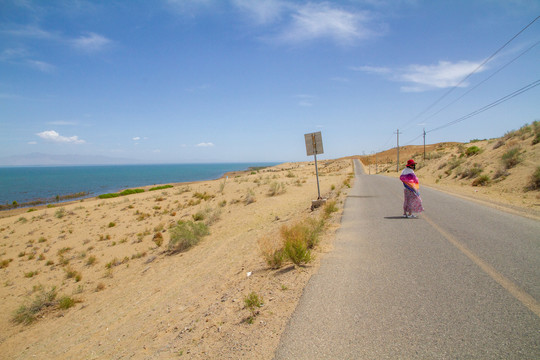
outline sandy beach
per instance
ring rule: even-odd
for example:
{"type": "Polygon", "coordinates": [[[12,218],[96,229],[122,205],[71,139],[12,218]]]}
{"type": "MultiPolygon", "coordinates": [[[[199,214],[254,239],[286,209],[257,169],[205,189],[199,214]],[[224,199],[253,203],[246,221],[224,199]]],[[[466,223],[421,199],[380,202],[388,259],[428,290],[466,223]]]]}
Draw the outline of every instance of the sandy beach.
{"type": "Polygon", "coordinates": [[[319,244],[313,251],[312,261],[302,267],[287,263],[278,269],[271,269],[261,254],[261,243],[279,245],[281,228],[309,218],[320,219],[322,208],[311,211],[311,200],[318,198],[314,162],[288,163],[256,171],[228,174],[228,178],[187,184],[175,184],[172,188],[109,199],[92,198],[29,212],[20,209],[4,213],[0,221],[0,254],[2,281],[0,289],[0,354],[9,359],[49,358],[60,359],[163,359],[178,358],[271,359],[287,320],[294,309],[305,285],[318,266],[322,256],[332,248],[332,242],[353,170],[351,160],[319,161],[321,195],[336,202],[338,210],[329,217],[319,244]],[[194,220],[201,214],[210,219],[208,227],[210,234],[199,243],[186,251],[172,254],[167,251],[171,228],[180,220],[194,220]],[[30,324],[14,322],[16,311],[53,292],[56,297],[44,305],[30,324]],[[244,300],[253,291],[263,300],[252,321],[244,300]],[[71,306],[60,307],[64,299],[72,300],[71,306]]]}

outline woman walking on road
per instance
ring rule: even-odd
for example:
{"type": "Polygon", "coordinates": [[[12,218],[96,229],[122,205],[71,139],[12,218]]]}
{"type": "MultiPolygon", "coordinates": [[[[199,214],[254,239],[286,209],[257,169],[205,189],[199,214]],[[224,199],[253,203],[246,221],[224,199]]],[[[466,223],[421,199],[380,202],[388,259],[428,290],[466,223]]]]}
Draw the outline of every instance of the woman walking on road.
{"type": "Polygon", "coordinates": [[[417,216],[412,213],[419,213],[423,211],[422,201],[420,197],[419,190],[419,182],[417,177],[414,172],[415,166],[416,164],[413,159],[409,159],[407,163],[406,167],[400,175],[400,179],[403,183],[405,188],[404,191],[404,203],[403,207],[404,211],[403,217],[410,218],[416,218],[417,216]]]}

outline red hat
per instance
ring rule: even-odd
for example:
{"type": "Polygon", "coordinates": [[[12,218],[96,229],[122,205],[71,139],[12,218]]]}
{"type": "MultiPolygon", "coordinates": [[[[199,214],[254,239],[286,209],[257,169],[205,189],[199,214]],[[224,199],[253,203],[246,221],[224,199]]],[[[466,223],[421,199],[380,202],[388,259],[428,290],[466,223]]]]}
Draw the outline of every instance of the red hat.
{"type": "Polygon", "coordinates": [[[412,159],[411,159],[407,161],[407,167],[409,166],[416,165],[415,161],[412,159]]]}

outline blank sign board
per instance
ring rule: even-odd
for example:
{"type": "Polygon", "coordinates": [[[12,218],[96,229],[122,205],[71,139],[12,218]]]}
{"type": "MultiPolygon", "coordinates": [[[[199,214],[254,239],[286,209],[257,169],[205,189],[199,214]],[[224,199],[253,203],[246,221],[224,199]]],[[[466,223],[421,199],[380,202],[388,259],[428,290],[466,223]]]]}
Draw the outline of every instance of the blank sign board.
{"type": "Polygon", "coordinates": [[[317,154],[321,154],[324,152],[323,149],[322,137],[321,132],[317,132],[313,133],[305,134],[305,139],[307,156],[315,155],[317,154]]]}

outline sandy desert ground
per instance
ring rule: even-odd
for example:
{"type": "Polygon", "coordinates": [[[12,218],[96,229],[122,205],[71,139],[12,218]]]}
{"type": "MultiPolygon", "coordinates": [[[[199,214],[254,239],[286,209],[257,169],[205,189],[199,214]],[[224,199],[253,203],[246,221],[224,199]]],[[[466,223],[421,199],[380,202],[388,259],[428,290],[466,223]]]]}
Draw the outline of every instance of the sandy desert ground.
{"type": "Polygon", "coordinates": [[[311,210],[311,200],[318,198],[314,163],[289,163],[270,168],[230,175],[224,179],[186,184],[176,184],[171,188],[103,200],[94,198],[30,212],[26,209],[4,213],[0,221],[0,255],[2,283],[0,287],[0,357],[7,359],[170,359],[180,358],[201,359],[270,359],[286,324],[309,278],[317,269],[324,253],[330,251],[353,170],[351,160],[319,161],[321,195],[337,202],[338,210],[327,219],[324,233],[310,263],[300,267],[289,263],[272,270],[261,255],[261,244],[280,246],[280,229],[307,218],[320,218],[324,209],[311,210]],[[202,212],[209,221],[210,234],[187,251],[171,254],[166,251],[172,226],[180,220],[192,220],[202,212]],[[263,304],[252,321],[244,300],[252,291],[262,299],[263,304]],[[16,313],[25,314],[39,303],[41,307],[35,313],[35,319],[23,317],[16,323],[16,313]]]}

